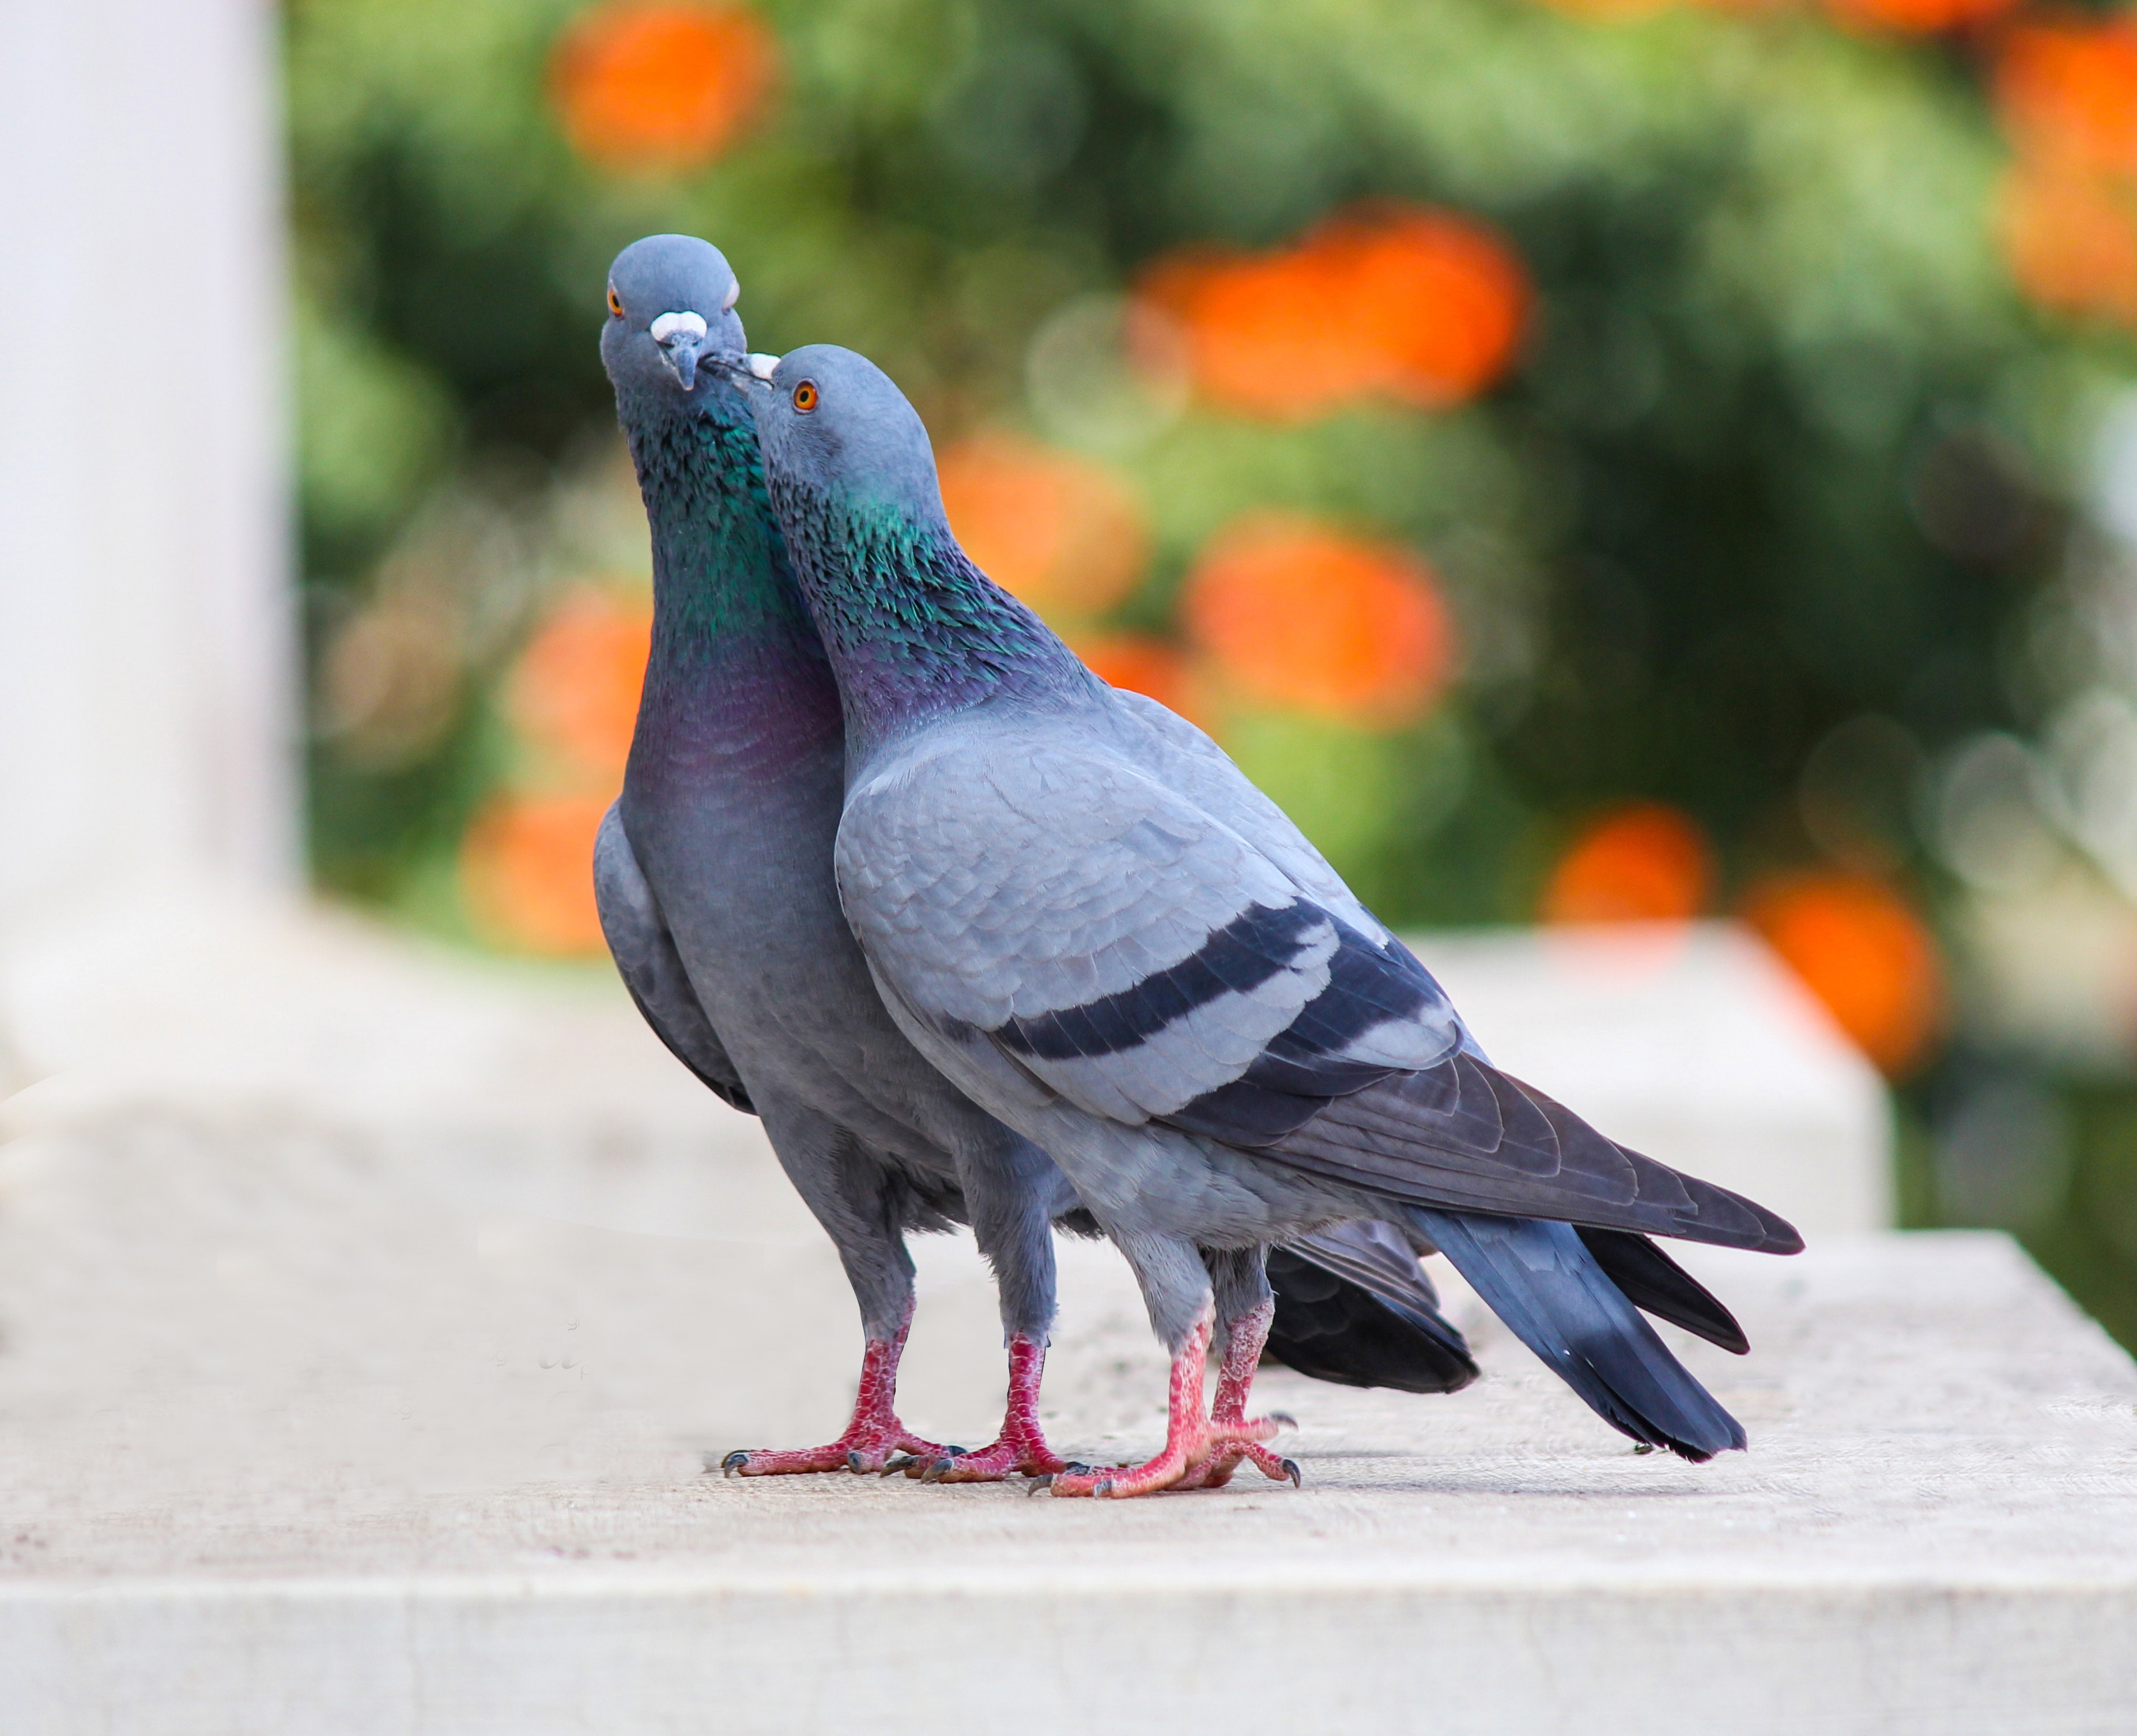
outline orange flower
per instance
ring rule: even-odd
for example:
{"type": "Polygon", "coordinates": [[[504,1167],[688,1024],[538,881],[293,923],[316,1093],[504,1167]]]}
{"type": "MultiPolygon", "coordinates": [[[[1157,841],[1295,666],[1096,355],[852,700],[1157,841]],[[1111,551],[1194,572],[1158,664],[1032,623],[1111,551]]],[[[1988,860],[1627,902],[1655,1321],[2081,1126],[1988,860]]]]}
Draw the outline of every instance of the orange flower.
{"type": "Polygon", "coordinates": [[[1146,695],[1183,716],[1194,717],[1197,710],[1191,673],[1178,647],[1147,634],[1114,633],[1075,640],[1073,646],[1085,663],[1108,685],[1146,695]]]}
{"type": "Polygon", "coordinates": [[[1529,287],[1521,264],[1495,232],[1458,215],[1389,205],[1364,207],[1331,218],[1309,235],[1305,245],[1344,285],[1341,322],[1349,346],[1371,360],[1372,385],[1405,402],[1431,408],[1473,397],[1498,378],[1511,360],[1526,315],[1529,287]]]}
{"type": "Polygon", "coordinates": [[[1887,1075],[1901,1075],[1923,1057],[1941,1022],[1945,978],[1935,941],[1916,914],[1883,882],[1863,875],[1833,871],[1784,877],[1755,890],[1747,900],[1744,914],[1858,1046],[1887,1075]]]}
{"type": "Polygon", "coordinates": [[[1521,263],[1497,233],[1473,220],[1450,212],[1376,201],[1331,216],[1288,247],[1259,255],[1205,246],[1180,251],[1146,273],[1138,296],[1184,333],[1198,388],[1215,405],[1269,420],[1306,420],[1375,393],[1430,408],[1460,402],[1488,388],[1509,366],[1526,317],[1530,291],[1521,263]]]}
{"type": "Polygon", "coordinates": [[[551,66],[551,90],[566,135],[580,154],[609,168],[676,171],[701,166],[718,156],[762,110],[777,72],[776,39],[756,13],[737,7],[616,1],[581,16],[559,41],[551,66]]]}
{"type": "Polygon", "coordinates": [[[533,798],[509,795],[496,798],[477,816],[463,839],[460,858],[461,890],[476,926],[499,944],[553,956],[598,953],[603,944],[593,892],[591,861],[596,834],[611,799],[606,795],[533,798]]]}
{"type": "Polygon", "coordinates": [[[1343,339],[1344,287],[1322,259],[1302,249],[1259,256],[1201,246],[1176,254],[1146,274],[1138,293],[1144,304],[1174,322],[1185,341],[1190,369],[1200,393],[1222,409],[1273,421],[1312,420],[1371,390],[1374,358],[1346,348],[1343,339]]]}
{"type": "Polygon", "coordinates": [[[2007,261],[2022,291],[2038,306],[2066,314],[2102,315],[2137,326],[2137,187],[2070,163],[2023,163],[2008,173],[2000,193],[1998,217],[2007,261]]]}
{"type": "Polygon", "coordinates": [[[1428,709],[1451,674],[1453,631],[1429,567],[1407,550],[1346,535],[1313,519],[1273,514],[1249,515],[1218,537],[1187,579],[1183,612],[1191,635],[1241,686],[1262,700],[1369,725],[1388,726],[1410,721],[1428,709]]]}
{"type": "Polygon", "coordinates": [[[1094,616],[1117,603],[1132,589],[1148,558],[1148,534],[1142,508],[1118,474],[1101,464],[1010,435],[986,432],[960,441],[942,453],[939,466],[943,503],[953,530],[969,556],[994,580],[1044,614],[1094,616]]]}
{"type": "Polygon", "coordinates": [[[2079,23],[2021,25],[2008,32],[2000,41],[1995,71],[1996,95],[2007,128],[2027,156],[2091,168],[2137,173],[2137,25],[2120,19],[2101,27],[2079,23]]]}
{"type": "Polygon", "coordinates": [[[1547,924],[1570,924],[1625,921],[1687,921],[1697,915],[1706,905],[1714,880],[1713,855],[1704,835],[1693,822],[1677,810],[1658,803],[1634,803],[1612,811],[1590,822],[1561,856],[1545,890],[1540,914],[1547,924]]]}
{"type": "Polygon", "coordinates": [[[1828,10],[1842,22],[1920,35],[1950,31],[1995,17],[2019,3],[2019,0],[1828,0],[1828,10]]]}
{"type": "Polygon", "coordinates": [[[650,641],[650,606],[587,586],[566,594],[525,647],[510,680],[507,696],[509,714],[519,730],[588,778],[611,788],[621,778],[631,739],[650,641]]]}

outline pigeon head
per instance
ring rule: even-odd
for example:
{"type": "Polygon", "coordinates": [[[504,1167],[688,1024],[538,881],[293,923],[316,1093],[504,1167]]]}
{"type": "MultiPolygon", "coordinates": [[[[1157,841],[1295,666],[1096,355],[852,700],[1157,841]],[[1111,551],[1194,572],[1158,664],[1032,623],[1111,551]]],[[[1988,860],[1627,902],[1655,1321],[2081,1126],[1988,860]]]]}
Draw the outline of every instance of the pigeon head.
{"type": "Polygon", "coordinates": [[[752,357],[747,368],[756,388],[750,394],[767,473],[778,488],[818,497],[837,510],[905,519],[932,529],[945,524],[932,447],[918,414],[891,378],[866,357],[835,345],[811,345],[777,358],[752,357]]]}
{"type": "Polygon", "coordinates": [[[1096,683],[1083,666],[1028,607],[993,583],[960,548],[946,519],[931,443],[918,415],[890,378],[865,357],[835,346],[816,345],[732,367],[750,397],[769,495],[803,593],[839,680],[845,710],[849,768],[922,719],[1007,695],[1043,702],[1088,701],[1096,683]]]}
{"type": "MultiPolygon", "coordinates": [[[[607,316],[601,340],[603,361],[622,406],[676,406],[693,397],[699,389],[701,363],[732,363],[743,355],[743,329],[733,309],[739,295],[739,280],[719,250],[694,237],[670,234],[646,237],[623,250],[611,267],[606,293],[607,316]]],[[[725,381],[717,365],[712,377],[725,381]]]]}

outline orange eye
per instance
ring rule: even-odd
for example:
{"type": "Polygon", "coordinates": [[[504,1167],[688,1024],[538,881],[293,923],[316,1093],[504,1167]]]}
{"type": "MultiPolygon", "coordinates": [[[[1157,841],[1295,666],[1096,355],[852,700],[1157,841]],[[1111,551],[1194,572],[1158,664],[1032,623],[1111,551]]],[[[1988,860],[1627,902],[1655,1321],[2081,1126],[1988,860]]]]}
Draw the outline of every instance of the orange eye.
{"type": "Polygon", "coordinates": [[[804,414],[811,412],[818,406],[820,394],[816,386],[812,381],[804,380],[795,387],[791,394],[791,402],[795,410],[804,414]]]}
{"type": "Polygon", "coordinates": [[[613,317],[621,318],[624,316],[624,309],[618,294],[612,285],[607,289],[606,303],[609,311],[613,317]]]}

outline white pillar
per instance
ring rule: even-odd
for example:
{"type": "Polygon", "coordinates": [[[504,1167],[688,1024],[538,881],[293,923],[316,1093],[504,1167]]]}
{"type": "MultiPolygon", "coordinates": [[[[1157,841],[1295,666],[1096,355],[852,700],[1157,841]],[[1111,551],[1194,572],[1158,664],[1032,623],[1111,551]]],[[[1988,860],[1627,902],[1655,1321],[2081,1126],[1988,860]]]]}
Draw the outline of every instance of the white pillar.
{"type": "Polygon", "coordinates": [[[241,892],[288,889],[296,875],[295,683],[284,448],[285,333],[275,12],[266,0],[7,0],[0,7],[0,935],[61,904],[185,885],[241,892]]]}

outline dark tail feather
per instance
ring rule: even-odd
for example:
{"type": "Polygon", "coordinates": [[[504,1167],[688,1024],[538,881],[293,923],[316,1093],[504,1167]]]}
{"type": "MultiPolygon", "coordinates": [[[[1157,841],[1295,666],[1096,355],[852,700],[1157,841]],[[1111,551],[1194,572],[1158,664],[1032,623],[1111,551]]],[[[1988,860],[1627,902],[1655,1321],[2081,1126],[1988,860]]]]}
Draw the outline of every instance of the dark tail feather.
{"type": "Polygon", "coordinates": [[[1580,1238],[1613,1281],[1637,1307],[1736,1354],[1747,1353],[1750,1346],[1741,1327],[1727,1309],[1649,1238],[1632,1232],[1578,1226],[1580,1238]]]}
{"type": "Polygon", "coordinates": [[[1445,1254],[1503,1322],[1608,1422],[1635,1440],[1664,1447],[1696,1462],[1748,1444],[1743,1429],[1672,1357],[1643,1317],[1605,1273],[1571,1226],[1556,1222],[1503,1218],[1411,1207],[1411,1221],[1445,1254]]]}
{"type": "Polygon", "coordinates": [[[1276,1305],[1266,1351],[1281,1363],[1312,1378],[1355,1387],[1387,1387],[1417,1393],[1453,1392],[1470,1383],[1479,1372],[1460,1333],[1439,1314],[1436,1300],[1412,1252],[1391,1228],[1378,1226],[1389,1248],[1398,1249],[1407,1275],[1388,1259],[1379,1241],[1362,1238],[1357,1226],[1344,1225],[1268,1250],[1267,1270],[1276,1305]]]}

